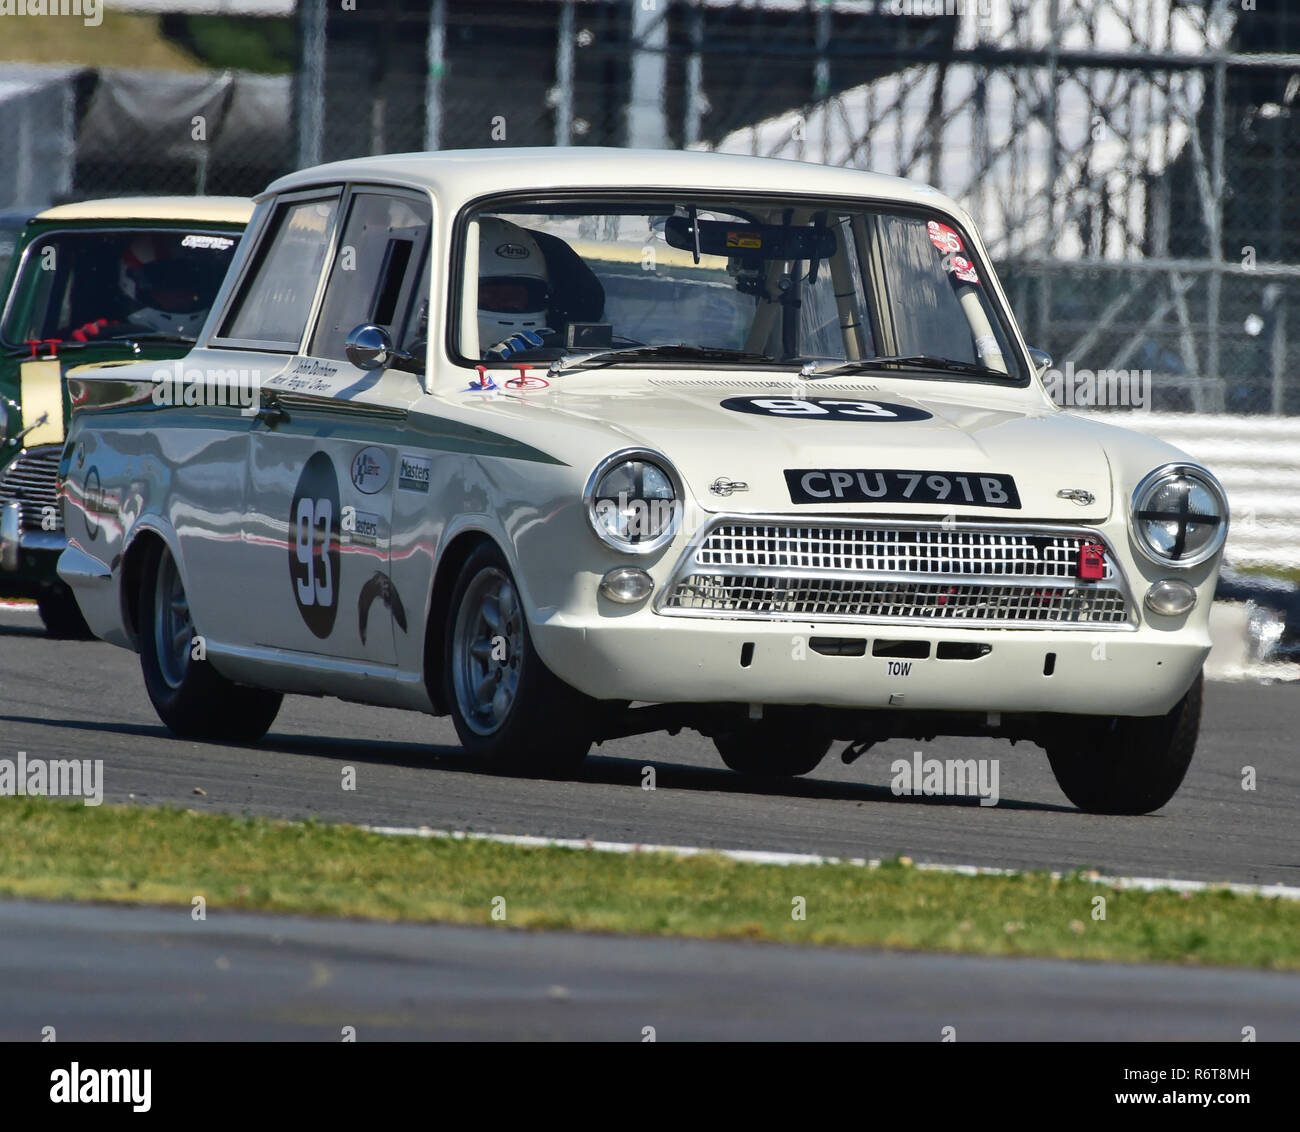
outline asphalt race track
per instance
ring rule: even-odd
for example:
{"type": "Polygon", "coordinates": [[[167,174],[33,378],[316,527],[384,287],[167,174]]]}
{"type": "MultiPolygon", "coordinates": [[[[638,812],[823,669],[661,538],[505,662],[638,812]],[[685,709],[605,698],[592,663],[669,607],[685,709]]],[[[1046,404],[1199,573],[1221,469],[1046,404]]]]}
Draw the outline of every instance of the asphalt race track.
{"type": "MultiPolygon", "coordinates": [[[[642,1040],[642,1027],[654,1026],[659,1040],[745,1037],[933,1040],[950,1024],[962,1039],[1240,1040],[1241,1025],[1255,1025],[1262,1039],[1300,1038],[1300,979],[1266,973],[994,959],[731,943],[519,933],[503,929],[331,922],[214,912],[200,925],[184,910],[14,903],[0,903],[0,1039],[29,1038],[53,1024],[61,1038],[315,1038],[338,1041],[342,1026],[356,1026],[359,1038],[584,1038],[642,1040]]],[[[163,803],[243,814],[721,848],[774,850],[1023,868],[1093,867],[1123,875],[1300,885],[1300,771],[1295,733],[1300,711],[1298,685],[1208,684],[1200,748],[1181,791],[1163,811],[1147,817],[1107,818],[1079,814],[1061,794],[1038,747],[953,739],[923,745],[925,756],[1000,758],[1000,803],[894,797],[888,787],[892,759],[910,756],[917,743],[888,743],[849,768],[833,753],[811,777],[759,788],[724,769],[709,743],[693,733],[639,737],[599,747],[576,782],[532,780],[482,774],[461,752],[447,720],[303,697],[289,697],[268,739],[253,749],[183,742],[168,736],[147,702],[135,655],[99,642],[55,642],[45,637],[34,612],[0,609],[0,757],[104,759],[105,802],[163,803]],[[341,789],[343,767],[356,767],[356,791],[341,789]],[[1257,790],[1241,789],[1244,766],[1256,770],[1257,790]],[[656,790],[641,789],[646,765],[656,767],[656,790]]]]}
{"type": "Polygon", "coordinates": [[[881,745],[851,767],[841,765],[837,748],[810,777],[759,787],[726,770],[709,742],[692,732],[643,736],[595,747],[580,779],[566,783],[482,774],[462,753],[449,720],[325,699],[289,697],[268,737],[257,747],[231,747],[171,739],[147,700],[135,655],[100,642],[56,642],[44,637],[35,613],[0,609],[0,756],[104,759],[105,801],[173,804],[242,814],[646,843],[806,852],[855,857],[910,856],[915,860],[1020,868],[1096,867],[1109,874],[1300,885],[1300,685],[1208,684],[1199,750],[1181,790],[1164,810],[1146,817],[1097,817],[1078,813],[1057,788],[1044,754],[1031,744],[953,739],[922,745],[926,757],[998,757],[1001,804],[983,808],[973,799],[895,797],[889,790],[891,760],[910,757],[917,744],[901,740],[881,745]],[[342,767],[356,767],[356,791],[342,790],[342,767]],[[1242,790],[1242,767],[1256,767],[1257,789],[1242,790]],[[642,790],[642,768],[656,767],[656,790],[642,790]]]}
{"type": "Polygon", "coordinates": [[[744,943],[609,937],[434,925],[400,925],[211,912],[204,923],[191,922],[188,907],[169,909],[0,903],[0,1040],[37,1040],[45,1027],[54,1026],[58,1041],[133,1040],[341,1040],[345,1026],[355,1027],[355,1040],[563,1039],[641,1042],[651,1026],[656,1040],[873,1040],[938,1042],[949,1025],[958,1040],[1195,1040],[1239,1042],[1243,1025],[1253,1026],[1261,1042],[1300,1039],[1300,979],[1272,973],[967,957],[744,943]]]}

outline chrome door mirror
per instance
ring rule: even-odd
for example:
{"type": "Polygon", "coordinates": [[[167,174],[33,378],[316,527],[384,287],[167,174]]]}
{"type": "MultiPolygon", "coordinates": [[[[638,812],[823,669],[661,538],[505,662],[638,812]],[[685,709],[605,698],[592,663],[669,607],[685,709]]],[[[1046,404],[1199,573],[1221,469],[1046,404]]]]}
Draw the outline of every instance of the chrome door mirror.
{"type": "Polygon", "coordinates": [[[346,338],[345,353],[352,365],[364,370],[371,370],[383,368],[389,365],[393,352],[392,340],[386,331],[380,327],[372,324],[361,324],[353,329],[346,338]]]}
{"type": "Polygon", "coordinates": [[[1027,351],[1039,377],[1043,377],[1047,370],[1051,368],[1053,364],[1053,360],[1050,354],[1040,349],[1030,347],[1027,351]]]}

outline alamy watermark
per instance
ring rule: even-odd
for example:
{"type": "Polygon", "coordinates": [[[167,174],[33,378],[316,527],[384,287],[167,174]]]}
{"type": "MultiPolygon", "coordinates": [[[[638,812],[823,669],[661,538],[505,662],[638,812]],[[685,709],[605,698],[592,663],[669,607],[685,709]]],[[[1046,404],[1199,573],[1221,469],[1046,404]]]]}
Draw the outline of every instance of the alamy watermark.
{"type": "Polygon", "coordinates": [[[19,16],[38,17],[43,16],[66,17],[80,17],[86,27],[97,27],[103,22],[103,0],[0,0],[0,16],[19,16]]]}
{"type": "Polygon", "coordinates": [[[0,758],[0,796],[81,797],[86,806],[99,806],[103,800],[103,760],[75,759],[62,760],[28,759],[26,751],[18,751],[16,760],[0,758]]]}
{"type": "Polygon", "coordinates": [[[257,369],[184,367],[179,359],[168,366],[157,367],[151,376],[154,386],[151,395],[154,404],[161,407],[238,407],[243,415],[254,415],[260,406],[261,372],[257,369]]]}
{"type": "Polygon", "coordinates": [[[999,788],[1000,770],[999,761],[995,759],[924,759],[921,751],[915,751],[911,760],[897,759],[891,763],[891,792],[896,796],[963,796],[978,795],[980,806],[997,806],[1000,797],[999,788]]]}
{"type": "Polygon", "coordinates": [[[1149,409],[1151,405],[1152,371],[1131,369],[1076,369],[1072,361],[1067,361],[1063,370],[1053,367],[1045,371],[1042,379],[1047,393],[1057,405],[1063,408],[1090,407],[1149,409]]]}

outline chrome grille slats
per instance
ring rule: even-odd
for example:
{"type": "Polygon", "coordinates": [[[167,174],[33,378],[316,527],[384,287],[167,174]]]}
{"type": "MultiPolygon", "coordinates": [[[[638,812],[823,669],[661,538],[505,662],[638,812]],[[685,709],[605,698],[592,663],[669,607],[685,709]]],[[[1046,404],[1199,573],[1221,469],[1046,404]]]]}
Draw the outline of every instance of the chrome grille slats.
{"type": "Polygon", "coordinates": [[[61,511],[58,507],[57,476],[61,450],[59,446],[44,446],[23,452],[0,473],[0,506],[16,499],[20,506],[20,529],[23,533],[45,530],[42,523],[45,505],[54,505],[57,518],[55,531],[62,532],[63,527],[61,511]]]}
{"type": "MultiPolygon", "coordinates": [[[[721,523],[708,533],[696,552],[697,565],[714,567],[743,566],[862,572],[1054,578],[1072,578],[1080,546],[1092,539],[1086,535],[1037,535],[954,528],[903,528],[887,524],[859,527],[812,524],[779,527],[769,524],[721,523]]],[[[1107,558],[1105,581],[1114,576],[1114,564],[1107,558]]]]}
{"type": "Polygon", "coordinates": [[[712,520],[682,560],[655,607],[663,614],[751,619],[805,619],[831,621],[929,623],[991,627],[1055,627],[1132,628],[1134,610],[1124,578],[1105,539],[1095,530],[1049,526],[884,520],[788,520],[720,516],[712,520]],[[1105,574],[1095,582],[1077,578],[1077,563],[1081,547],[1094,541],[1106,546],[1105,574]]]}

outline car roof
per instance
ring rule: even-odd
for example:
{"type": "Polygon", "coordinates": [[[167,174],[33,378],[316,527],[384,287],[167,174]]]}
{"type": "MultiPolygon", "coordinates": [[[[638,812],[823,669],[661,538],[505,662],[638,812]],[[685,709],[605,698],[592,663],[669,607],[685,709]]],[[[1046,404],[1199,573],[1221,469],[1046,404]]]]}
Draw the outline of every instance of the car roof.
{"type": "Polygon", "coordinates": [[[144,196],[99,199],[54,206],[38,213],[33,219],[40,221],[134,220],[210,223],[247,224],[253,213],[254,203],[249,198],[230,196],[144,196]]]}
{"type": "Polygon", "coordinates": [[[935,188],[913,181],[859,170],[786,160],[694,151],[592,147],[501,148],[405,153],[339,161],[309,168],[276,179],[257,200],[273,193],[327,183],[370,181],[421,187],[433,191],[447,206],[457,208],[472,198],[494,193],[525,190],[536,191],[613,187],[654,190],[772,191],[875,199],[933,206],[964,216],[962,208],[935,188]]]}

